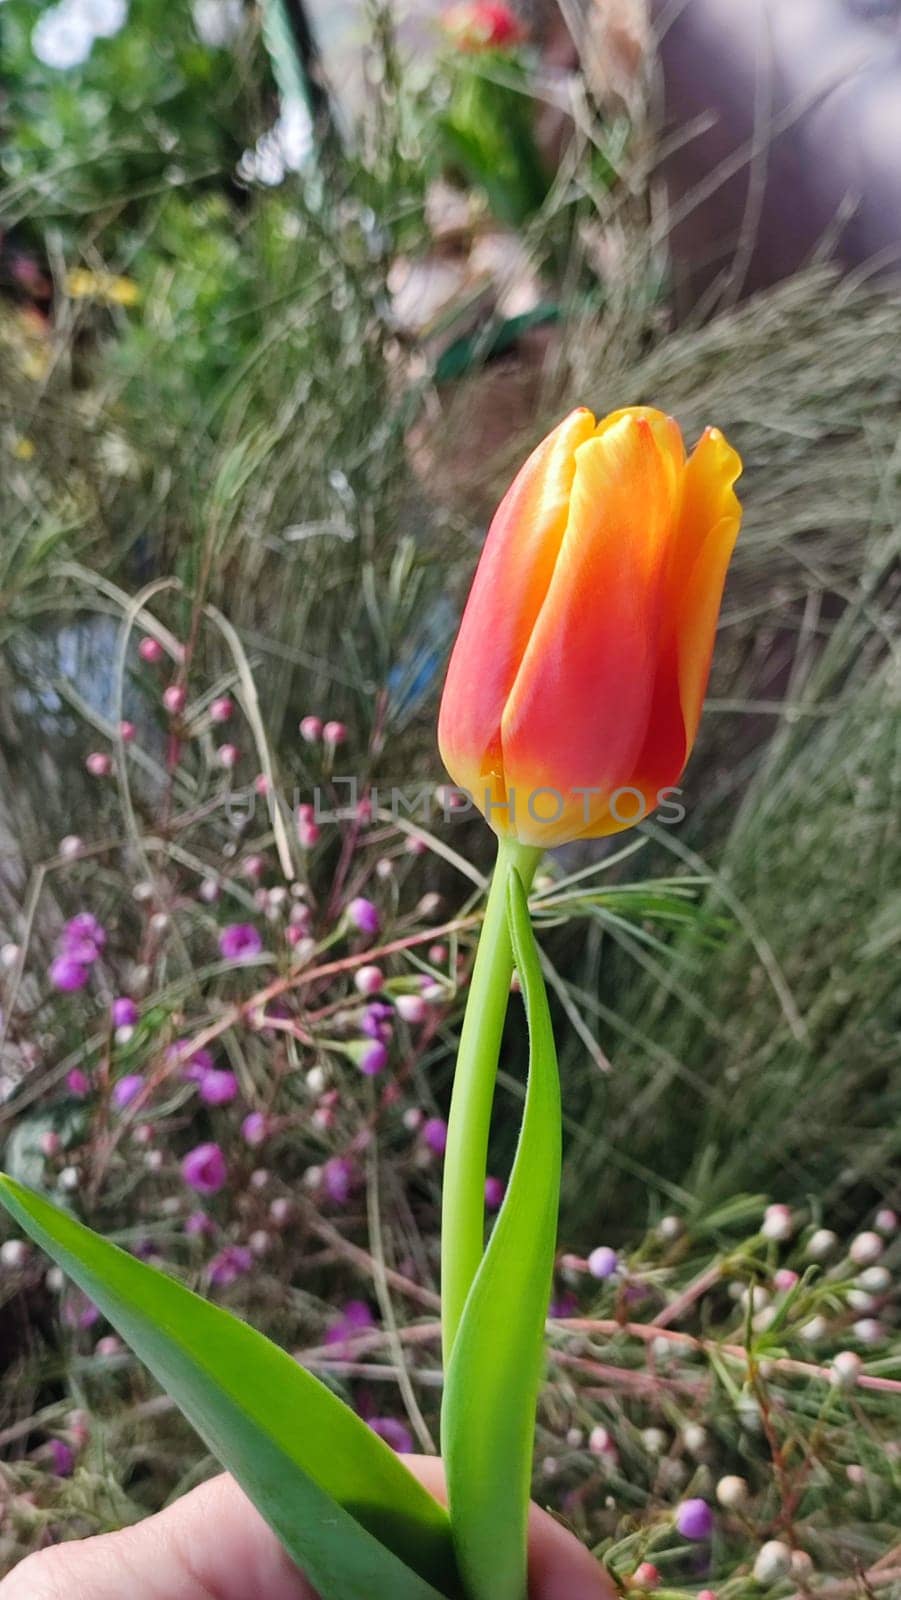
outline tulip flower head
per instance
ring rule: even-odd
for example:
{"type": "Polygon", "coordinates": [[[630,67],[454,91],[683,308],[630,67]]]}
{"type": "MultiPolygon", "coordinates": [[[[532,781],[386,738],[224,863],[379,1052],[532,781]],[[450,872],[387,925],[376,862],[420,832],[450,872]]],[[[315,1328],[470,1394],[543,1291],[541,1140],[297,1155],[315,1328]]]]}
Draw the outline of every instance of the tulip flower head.
{"type": "Polygon", "coordinates": [[[688,761],[700,719],[726,571],[742,516],[733,486],[741,471],[741,460],[716,428],[707,428],[689,457],[674,419],[649,408],[633,406],[598,421],[583,407],[570,414],[528,458],[492,521],[451,659],[440,711],[439,743],[445,766],[499,834],[539,848],[615,833],[640,821],[668,797],[688,761]]]}

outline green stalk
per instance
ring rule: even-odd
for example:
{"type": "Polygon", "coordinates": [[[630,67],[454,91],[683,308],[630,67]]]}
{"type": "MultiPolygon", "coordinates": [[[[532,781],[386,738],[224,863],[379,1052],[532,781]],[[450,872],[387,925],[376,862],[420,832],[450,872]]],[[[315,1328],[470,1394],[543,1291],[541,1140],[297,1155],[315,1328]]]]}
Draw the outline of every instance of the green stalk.
{"type": "Polygon", "coordinates": [[[450,1110],[444,1172],[441,1251],[442,1267],[442,1336],[445,1371],[465,1304],[484,1251],[484,1200],[489,1132],[498,1062],[513,969],[513,956],[507,920],[507,892],[511,869],[516,868],[527,892],[543,851],[501,837],[474,966],[460,1040],[450,1110]]]}

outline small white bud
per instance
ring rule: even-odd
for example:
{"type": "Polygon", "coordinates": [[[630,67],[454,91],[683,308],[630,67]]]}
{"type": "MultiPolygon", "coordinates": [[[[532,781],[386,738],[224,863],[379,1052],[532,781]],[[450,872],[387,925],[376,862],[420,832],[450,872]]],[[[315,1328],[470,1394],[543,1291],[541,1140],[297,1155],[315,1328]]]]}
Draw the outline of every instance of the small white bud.
{"type": "Polygon", "coordinates": [[[822,1340],[828,1332],[828,1325],[826,1319],[821,1314],[812,1318],[801,1327],[800,1332],[802,1338],[812,1343],[822,1340]]]}
{"type": "Polygon", "coordinates": [[[846,1297],[849,1308],[856,1312],[865,1313],[875,1310],[878,1306],[878,1299],[864,1290],[851,1288],[848,1292],[846,1297]]]}
{"type": "Polygon", "coordinates": [[[857,1266],[867,1266],[876,1262],[881,1255],[884,1247],[882,1238],[875,1231],[864,1231],[853,1240],[849,1249],[850,1260],[857,1266]]]}
{"type": "Polygon", "coordinates": [[[255,1256],[262,1257],[267,1254],[271,1246],[271,1237],[265,1230],[260,1229],[254,1231],[249,1237],[248,1243],[251,1250],[255,1256]]]}
{"type": "Polygon", "coordinates": [[[763,1237],[771,1241],[782,1242],[790,1238],[794,1230],[794,1221],[790,1207],[784,1204],[774,1204],[767,1207],[765,1212],[761,1230],[763,1237]]]}
{"type": "Polygon", "coordinates": [[[859,1274],[858,1283],[864,1289],[875,1294],[882,1294],[889,1290],[892,1280],[890,1271],[885,1266],[875,1265],[866,1268],[859,1274]]]}
{"type": "Polygon", "coordinates": [[[80,1185],[80,1175],[77,1167],[71,1165],[62,1169],[59,1174],[57,1182],[59,1188],[65,1192],[73,1192],[77,1191],[80,1185]]]}
{"type": "Polygon", "coordinates": [[[748,1486],[745,1479],[737,1475],[726,1475],[717,1482],[715,1492],[718,1503],[726,1509],[736,1509],[744,1505],[748,1497],[748,1486]]]}
{"type": "Polygon", "coordinates": [[[29,1258],[30,1250],[27,1242],[19,1239],[11,1239],[4,1241],[0,1247],[0,1265],[11,1270],[18,1270],[25,1266],[29,1258]]]}
{"type": "Polygon", "coordinates": [[[648,1427],[642,1431],[641,1436],[642,1442],[649,1455],[657,1457],[663,1454],[667,1447],[667,1435],[661,1430],[654,1427],[648,1427]]]}
{"type": "Polygon", "coordinates": [[[771,1540],[762,1546],[755,1560],[753,1568],[753,1576],[761,1584],[769,1585],[788,1575],[791,1570],[792,1553],[788,1545],[779,1540],[771,1540]]]}
{"type": "Polygon", "coordinates": [[[147,880],[139,880],[133,885],[132,892],[133,898],[140,903],[153,899],[155,892],[153,883],[147,880]]]}
{"type": "Polygon", "coordinates": [[[170,925],[170,918],[168,914],[164,912],[155,912],[150,919],[150,927],[153,932],[158,935],[166,932],[170,925]]]}
{"type": "Polygon", "coordinates": [[[78,857],[84,848],[83,842],[78,836],[68,835],[61,839],[58,846],[58,851],[60,858],[66,861],[70,861],[78,857]]]}
{"type": "Polygon", "coordinates": [[[885,1336],[885,1332],[881,1324],[874,1318],[862,1318],[853,1324],[853,1333],[860,1342],[866,1344],[875,1344],[881,1342],[885,1336]]]}
{"type": "Polygon", "coordinates": [[[876,1230],[884,1236],[891,1236],[898,1228],[898,1218],[896,1212],[890,1208],[881,1208],[877,1213],[874,1221],[876,1230]]]}
{"type": "Polygon", "coordinates": [[[669,1242],[674,1241],[680,1237],[685,1229],[681,1219],[674,1215],[667,1215],[662,1218],[659,1224],[658,1231],[661,1238],[669,1242]]]}
{"type": "Polygon", "coordinates": [[[836,1386],[850,1388],[855,1386],[861,1370],[862,1364],[860,1357],[853,1351],[840,1351],[833,1359],[831,1365],[832,1381],[836,1386]]]}
{"type": "Polygon", "coordinates": [[[0,967],[9,970],[15,966],[20,954],[20,946],[12,941],[4,944],[0,948],[0,967]]]}
{"type": "Polygon", "coordinates": [[[807,1242],[805,1248],[805,1253],[808,1259],[815,1261],[821,1261],[828,1257],[836,1247],[838,1242],[836,1234],[832,1230],[821,1228],[814,1231],[807,1242]]]}
{"type": "Polygon", "coordinates": [[[65,1275],[59,1267],[55,1266],[51,1266],[47,1271],[45,1275],[45,1282],[47,1287],[51,1292],[58,1293],[62,1292],[65,1286],[65,1275]]]}
{"type": "Polygon", "coordinates": [[[566,1442],[569,1447],[575,1449],[581,1448],[584,1443],[585,1436],[583,1430],[577,1427],[574,1427],[569,1429],[566,1435],[566,1442]]]}
{"type": "Polygon", "coordinates": [[[791,1561],[791,1571],[793,1576],[803,1584],[809,1578],[813,1571],[813,1560],[807,1551],[796,1549],[792,1552],[791,1561]]]}
{"type": "Polygon", "coordinates": [[[698,1423],[689,1423],[681,1430],[681,1442],[688,1453],[694,1456],[700,1455],[705,1449],[708,1443],[708,1436],[706,1430],[698,1423]]]}

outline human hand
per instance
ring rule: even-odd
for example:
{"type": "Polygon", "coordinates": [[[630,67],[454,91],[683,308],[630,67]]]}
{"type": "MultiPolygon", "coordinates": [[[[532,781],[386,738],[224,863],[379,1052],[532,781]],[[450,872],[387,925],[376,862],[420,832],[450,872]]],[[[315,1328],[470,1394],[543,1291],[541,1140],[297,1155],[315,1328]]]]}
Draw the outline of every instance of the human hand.
{"type": "MultiPolygon", "coordinates": [[[[119,1532],[51,1547],[28,1557],[0,1583],[0,1600],[123,1600],[195,1600],[317,1600],[314,1594],[256,1510],[231,1478],[222,1475],[190,1492],[159,1514],[119,1532]]],[[[529,1600],[615,1600],[613,1586],[585,1549],[548,1514],[533,1506],[529,1534],[529,1600]]],[[[409,1457],[406,1464],[433,1494],[443,1499],[443,1471],[436,1457],[409,1457]]]]}

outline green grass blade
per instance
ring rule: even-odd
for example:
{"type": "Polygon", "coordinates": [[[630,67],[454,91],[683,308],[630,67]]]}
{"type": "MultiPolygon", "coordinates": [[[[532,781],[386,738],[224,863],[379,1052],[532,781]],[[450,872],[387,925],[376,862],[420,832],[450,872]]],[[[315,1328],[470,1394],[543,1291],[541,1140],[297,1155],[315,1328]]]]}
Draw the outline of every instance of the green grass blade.
{"type": "Polygon", "coordinates": [[[447,1515],[383,1442],[349,1408],[277,1346],[224,1309],[211,1304],[105,1240],[17,1181],[0,1175],[0,1200],[20,1225],[94,1301],[168,1391],[223,1466],[232,1473],[325,1600],[372,1600],[373,1595],[390,1595],[392,1600],[432,1600],[459,1594],[447,1515]]]}
{"type": "Polygon", "coordinates": [[[508,891],[508,914],[515,959],[525,1001],[530,1036],[530,1066],[521,1131],[507,1193],[463,1313],[447,1373],[442,1418],[442,1432],[453,1533],[461,1574],[471,1600],[525,1600],[527,1520],[537,1396],[543,1369],[544,1330],[554,1262],[561,1163],[561,1109],[556,1057],[549,1010],[525,894],[519,875],[512,871],[508,891]]]}

